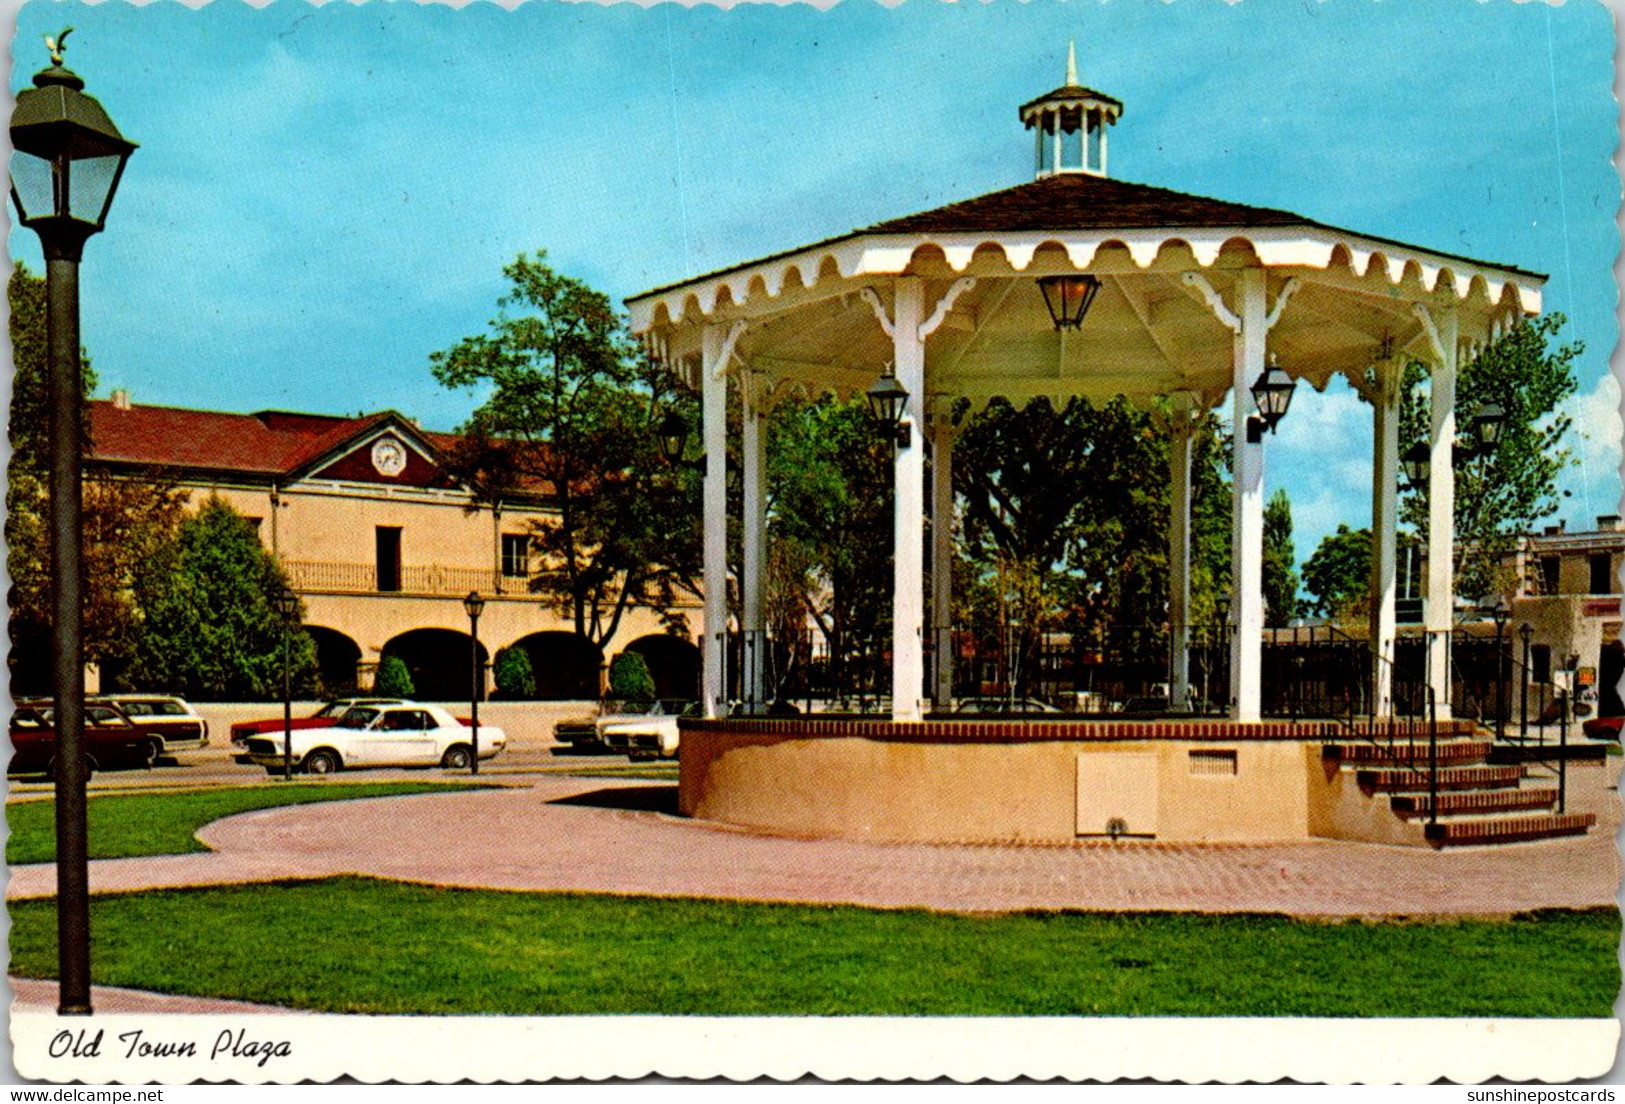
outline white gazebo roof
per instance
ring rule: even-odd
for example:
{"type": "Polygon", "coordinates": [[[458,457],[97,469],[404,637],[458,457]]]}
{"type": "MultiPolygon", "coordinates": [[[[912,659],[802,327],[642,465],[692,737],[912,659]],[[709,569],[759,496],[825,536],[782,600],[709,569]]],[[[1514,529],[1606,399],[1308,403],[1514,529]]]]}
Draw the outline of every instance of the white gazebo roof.
{"type": "Polygon", "coordinates": [[[1284,210],[1248,206],[1085,173],[1061,173],[653,290],[628,299],[633,330],[678,360],[696,353],[704,324],[745,322],[737,351],[755,370],[784,383],[846,392],[866,386],[887,363],[892,346],[870,303],[887,298],[893,275],[923,277],[927,302],[949,306],[926,354],[932,393],[1023,400],[1036,395],[1137,398],[1186,391],[1211,403],[1231,387],[1231,331],[1220,321],[1239,269],[1263,267],[1274,304],[1269,348],[1292,374],[1323,388],[1332,374],[1364,371],[1379,347],[1428,358],[1428,309],[1456,305],[1464,341],[1482,341],[1515,318],[1539,312],[1544,275],[1340,229],[1284,210]],[[1035,277],[1075,273],[1096,275],[1103,283],[1081,331],[1060,334],[1051,326],[1035,277]]]}

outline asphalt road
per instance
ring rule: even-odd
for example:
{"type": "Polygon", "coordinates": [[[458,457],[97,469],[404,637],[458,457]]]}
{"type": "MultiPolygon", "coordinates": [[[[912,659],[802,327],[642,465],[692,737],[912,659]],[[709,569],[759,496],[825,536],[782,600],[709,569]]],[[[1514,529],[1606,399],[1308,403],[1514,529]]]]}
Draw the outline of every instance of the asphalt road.
{"type": "MultiPolygon", "coordinates": [[[[266,769],[251,763],[238,763],[228,738],[231,723],[243,720],[281,718],[282,703],[197,704],[196,708],[210,724],[210,745],[202,750],[177,752],[150,770],[110,767],[96,771],[89,783],[89,791],[106,791],[262,784],[268,779],[266,769]]],[[[494,758],[480,761],[480,777],[496,780],[581,767],[612,769],[631,766],[625,757],[576,753],[572,747],[553,741],[553,725],[560,719],[591,714],[593,702],[491,702],[480,704],[480,724],[501,727],[509,741],[503,752],[494,758]]],[[[367,770],[363,776],[370,780],[468,778],[468,772],[451,772],[438,769],[382,769],[367,770]]],[[[8,778],[11,795],[49,794],[54,786],[38,775],[8,778]]],[[[322,703],[294,703],[294,717],[311,715],[322,703]]],[[[458,716],[468,716],[469,703],[440,703],[458,716]]]]}

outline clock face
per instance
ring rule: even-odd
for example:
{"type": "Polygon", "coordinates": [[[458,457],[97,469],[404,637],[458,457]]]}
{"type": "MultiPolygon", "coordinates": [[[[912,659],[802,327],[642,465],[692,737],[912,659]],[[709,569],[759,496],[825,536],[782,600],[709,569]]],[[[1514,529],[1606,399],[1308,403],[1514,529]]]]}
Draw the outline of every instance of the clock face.
{"type": "Polygon", "coordinates": [[[384,437],[376,441],[371,450],[371,460],[374,467],[380,474],[389,477],[399,476],[405,469],[407,461],[406,450],[400,442],[392,437],[384,437]]]}

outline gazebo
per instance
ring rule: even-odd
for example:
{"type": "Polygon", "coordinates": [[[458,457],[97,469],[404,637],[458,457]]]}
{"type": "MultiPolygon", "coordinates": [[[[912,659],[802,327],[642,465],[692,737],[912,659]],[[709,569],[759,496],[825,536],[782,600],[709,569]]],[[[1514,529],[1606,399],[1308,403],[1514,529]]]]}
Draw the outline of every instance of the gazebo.
{"type": "MultiPolygon", "coordinates": [[[[1018,186],[888,221],[629,298],[633,330],[670,363],[683,364],[703,399],[705,600],[702,702],[707,719],[725,714],[726,587],[709,582],[726,578],[726,471],[729,382],[741,401],[743,480],[742,634],[749,641],[763,630],[765,414],[786,391],[856,393],[876,386],[897,404],[891,723],[908,727],[950,703],[950,664],[926,670],[928,624],[939,656],[947,654],[952,525],[932,525],[930,618],[926,608],[926,517],[951,518],[954,401],[1079,396],[1165,405],[1172,448],[1172,513],[1169,534],[1172,701],[1189,697],[1191,427],[1228,396],[1233,427],[1231,722],[1260,722],[1265,434],[1295,380],[1322,389],[1342,375],[1373,406],[1373,652],[1391,658],[1395,638],[1396,512],[1401,375],[1413,358],[1431,366],[1430,507],[1425,598],[1429,685],[1448,710],[1456,373],[1478,346],[1540,308],[1542,275],[1346,230],[1291,213],[1115,180],[1108,175],[1108,133],[1125,108],[1120,101],[1080,84],[1071,52],[1064,85],[1019,107],[1019,120],[1034,135],[1033,179],[1018,186]]],[[[743,700],[762,700],[761,649],[745,651],[743,700]]],[[[1373,710],[1385,711],[1391,663],[1377,657],[1373,710]]]]}

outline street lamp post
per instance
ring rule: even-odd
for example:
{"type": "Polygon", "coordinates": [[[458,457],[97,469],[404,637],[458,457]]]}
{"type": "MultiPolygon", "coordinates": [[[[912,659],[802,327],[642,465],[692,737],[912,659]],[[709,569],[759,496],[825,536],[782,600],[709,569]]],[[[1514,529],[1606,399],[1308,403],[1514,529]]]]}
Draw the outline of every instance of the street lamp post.
{"type": "Polygon", "coordinates": [[[56,823],[58,878],[59,1015],[91,1015],[82,612],[81,460],[83,436],[78,271],[85,240],[101,230],[133,143],[123,138],[99,102],[83,93],[84,81],[61,64],[67,30],[48,43],[53,64],[33,77],[34,87],[18,92],[10,132],[14,151],[10,168],[11,196],[22,224],[38,234],[46,263],[51,555],[54,586],[53,685],[56,738],[56,823]]]}
{"type": "Polygon", "coordinates": [[[291,782],[292,769],[291,712],[291,643],[294,619],[298,616],[299,600],[297,595],[291,588],[285,587],[276,594],[275,603],[282,622],[282,645],[284,728],[283,781],[291,782]]]}
{"type": "Polygon", "coordinates": [[[478,725],[478,705],[482,688],[482,667],[479,656],[478,621],[486,600],[476,591],[471,591],[464,599],[463,603],[470,620],[471,652],[471,744],[472,748],[470,770],[473,775],[478,775],[479,746],[478,725]]]}
{"type": "Polygon", "coordinates": [[[1534,630],[1530,623],[1526,622],[1519,627],[1518,633],[1522,644],[1522,659],[1520,675],[1520,716],[1519,731],[1521,742],[1527,738],[1528,708],[1527,700],[1530,677],[1531,641],[1534,630]]]}
{"type": "Polygon", "coordinates": [[[1506,661],[1503,652],[1504,631],[1510,616],[1510,611],[1504,600],[1498,600],[1492,610],[1492,615],[1496,631],[1495,643],[1496,685],[1496,741],[1500,742],[1504,740],[1505,733],[1506,661]]]}

